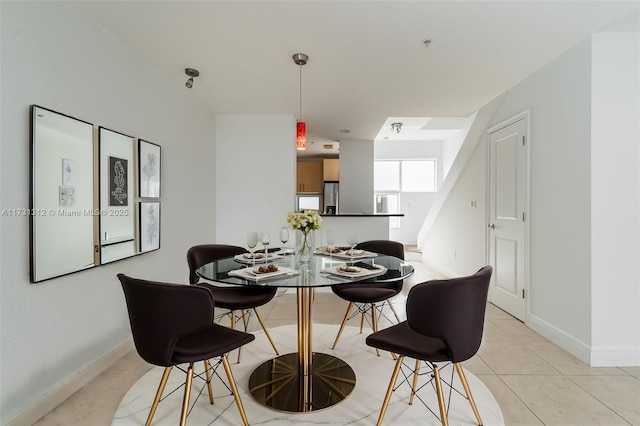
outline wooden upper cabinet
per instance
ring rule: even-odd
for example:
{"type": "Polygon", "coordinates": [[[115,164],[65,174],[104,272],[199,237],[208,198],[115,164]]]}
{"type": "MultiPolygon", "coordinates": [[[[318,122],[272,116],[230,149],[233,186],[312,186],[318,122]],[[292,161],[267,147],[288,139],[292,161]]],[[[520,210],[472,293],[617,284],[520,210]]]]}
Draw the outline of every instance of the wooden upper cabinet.
{"type": "Polygon", "coordinates": [[[320,193],[323,191],[323,163],[319,161],[313,162],[297,162],[297,192],[320,193]]]}
{"type": "Polygon", "coordinates": [[[323,159],[323,181],[339,181],[339,159],[323,159]]]}

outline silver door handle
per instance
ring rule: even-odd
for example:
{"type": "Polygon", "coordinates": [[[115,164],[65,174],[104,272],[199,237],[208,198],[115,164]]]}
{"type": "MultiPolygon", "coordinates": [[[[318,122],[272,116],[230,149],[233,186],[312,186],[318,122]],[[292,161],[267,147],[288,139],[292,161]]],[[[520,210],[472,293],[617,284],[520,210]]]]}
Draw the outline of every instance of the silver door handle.
{"type": "Polygon", "coordinates": [[[495,224],[491,223],[493,224],[489,224],[488,223],[487,228],[493,230],[495,229],[495,224]]]}

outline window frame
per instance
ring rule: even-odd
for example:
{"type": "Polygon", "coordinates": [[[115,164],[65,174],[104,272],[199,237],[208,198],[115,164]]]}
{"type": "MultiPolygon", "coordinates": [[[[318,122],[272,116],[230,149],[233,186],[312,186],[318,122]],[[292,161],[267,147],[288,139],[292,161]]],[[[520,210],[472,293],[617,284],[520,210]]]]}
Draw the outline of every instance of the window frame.
{"type": "MultiPolygon", "coordinates": [[[[374,174],[375,172],[375,163],[388,162],[394,162],[398,163],[398,174],[399,190],[377,190],[375,187],[375,174],[374,177],[374,209],[375,213],[384,214],[388,212],[378,212],[378,196],[384,196],[395,195],[397,198],[397,202],[396,211],[400,211],[401,202],[403,193],[420,194],[430,194],[437,193],[439,188],[438,181],[438,158],[415,158],[393,159],[380,159],[374,160],[374,174]],[[433,162],[433,191],[407,191],[403,190],[403,163],[407,162],[433,162]]],[[[389,224],[390,229],[396,229],[401,227],[401,217],[390,217],[389,224]]]]}

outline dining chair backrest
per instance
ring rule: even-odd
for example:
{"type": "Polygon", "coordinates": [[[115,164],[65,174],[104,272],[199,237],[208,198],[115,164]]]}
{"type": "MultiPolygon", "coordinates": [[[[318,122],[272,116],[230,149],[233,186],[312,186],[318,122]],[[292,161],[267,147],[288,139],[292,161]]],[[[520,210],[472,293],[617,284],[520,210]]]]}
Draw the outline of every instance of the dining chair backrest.
{"type": "Polygon", "coordinates": [[[409,292],[406,306],[408,326],[416,332],[427,336],[441,339],[445,343],[452,362],[462,362],[474,356],[481,344],[488,292],[492,271],[492,266],[485,266],[473,275],[459,278],[442,280],[433,280],[415,285],[409,292]]]}
{"type": "Polygon", "coordinates": [[[404,248],[403,244],[395,241],[387,240],[370,240],[359,243],[354,248],[385,255],[393,256],[404,260],[404,248]]]}
{"type": "Polygon", "coordinates": [[[199,277],[196,273],[197,269],[204,265],[212,262],[216,260],[241,254],[246,253],[246,249],[242,247],[233,245],[217,244],[207,244],[203,245],[197,245],[190,248],[187,253],[187,260],[189,268],[189,281],[191,284],[195,284],[199,282],[199,277]]]}
{"type": "Polygon", "coordinates": [[[134,343],[138,354],[147,362],[154,365],[166,366],[172,365],[172,357],[176,341],[179,337],[204,327],[211,326],[214,313],[214,300],[211,292],[206,287],[164,283],[144,280],[130,277],[123,274],[117,274],[124,292],[134,343]]]}
{"type": "MultiPolygon", "coordinates": [[[[387,240],[371,240],[358,243],[355,248],[371,252],[395,257],[404,260],[405,257],[403,244],[395,241],[387,240]]],[[[381,284],[382,283],[377,283],[374,285],[389,288],[395,288],[398,292],[402,290],[403,280],[399,280],[397,281],[389,282],[381,284]]]]}

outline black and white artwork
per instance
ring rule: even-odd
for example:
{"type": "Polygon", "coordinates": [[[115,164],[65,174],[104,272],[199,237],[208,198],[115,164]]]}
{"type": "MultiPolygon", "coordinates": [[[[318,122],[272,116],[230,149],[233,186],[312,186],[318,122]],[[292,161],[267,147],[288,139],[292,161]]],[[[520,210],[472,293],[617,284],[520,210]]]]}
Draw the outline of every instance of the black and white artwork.
{"type": "Polygon", "coordinates": [[[75,186],[70,186],[61,185],[59,188],[59,206],[75,206],[75,186]]]}
{"type": "Polygon", "coordinates": [[[67,186],[76,186],[76,178],[75,161],[68,159],[62,159],[62,185],[67,186]]]}
{"type": "Polygon", "coordinates": [[[139,230],[140,233],[139,238],[140,251],[141,253],[159,249],[160,247],[160,202],[141,202],[139,206],[140,223],[139,230]]]}
{"type": "Polygon", "coordinates": [[[115,157],[109,157],[109,206],[128,206],[128,196],[127,192],[128,184],[128,160],[115,157]]]}
{"type": "Polygon", "coordinates": [[[139,140],[139,150],[138,154],[139,172],[139,196],[142,198],[160,198],[161,172],[161,150],[160,146],[143,140],[139,140]]]}

